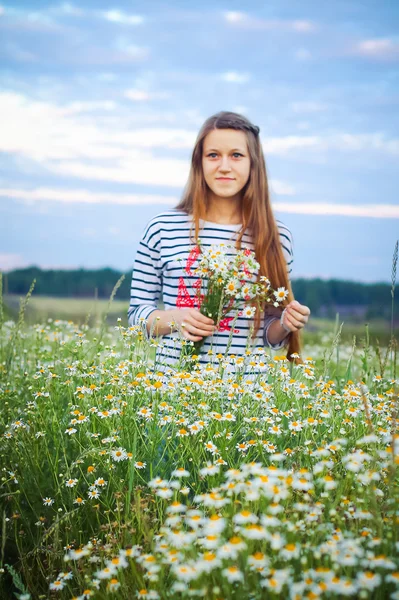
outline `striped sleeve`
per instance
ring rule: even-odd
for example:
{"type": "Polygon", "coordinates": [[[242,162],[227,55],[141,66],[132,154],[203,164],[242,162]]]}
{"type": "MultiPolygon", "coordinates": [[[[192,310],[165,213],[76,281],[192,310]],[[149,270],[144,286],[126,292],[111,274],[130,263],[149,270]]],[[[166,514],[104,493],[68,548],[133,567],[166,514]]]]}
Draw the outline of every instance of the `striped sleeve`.
{"type": "Polygon", "coordinates": [[[281,309],[270,306],[265,311],[265,316],[263,333],[263,337],[264,345],[274,350],[278,350],[282,348],[287,342],[287,338],[290,334],[288,332],[281,342],[275,344],[271,344],[268,338],[268,330],[272,322],[280,319],[281,313],[281,309]]]}
{"type": "Polygon", "coordinates": [[[162,273],[159,246],[160,246],[159,233],[155,224],[151,222],[146,229],[140,242],[134,264],[132,275],[130,298],[130,303],[128,311],[128,322],[131,326],[139,324],[142,320],[146,320],[153,311],[158,309],[158,302],[161,296],[162,282],[162,273]]]}
{"type": "Polygon", "coordinates": [[[283,253],[285,259],[287,264],[287,269],[289,276],[292,272],[292,268],[294,257],[294,246],[292,234],[290,230],[280,221],[277,221],[277,224],[280,236],[280,240],[283,253]]]}
{"type": "MultiPolygon", "coordinates": [[[[277,222],[283,254],[287,264],[287,270],[289,278],[292,272],[292,266],[294,258],[293,251],[293,238],[290,230],[279,221],[277,222]]],[[[268,330],[272,322],[273,322],[279,319],[281,315],[281,309],[270,306],[265,310],[265,316],[263,334],[264,345],[274,350],[278,350],[284,347],[287,343],[287,338],[290,334],[288,333],[278,344],[271,344],[268,338],[268,330]]]]}

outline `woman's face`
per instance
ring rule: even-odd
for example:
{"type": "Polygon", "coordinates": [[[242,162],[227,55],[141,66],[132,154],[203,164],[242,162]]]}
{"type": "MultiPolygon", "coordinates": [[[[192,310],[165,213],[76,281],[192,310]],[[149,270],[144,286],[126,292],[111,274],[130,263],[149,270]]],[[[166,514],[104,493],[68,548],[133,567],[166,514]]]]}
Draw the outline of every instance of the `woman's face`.
{"type": "Polygon", "coordinates": [[[203,171],[205,180],[211,191],[217,196],[226,198],[238,195],[244,187],[249,178],[250,172],[250,158],[248,150],[246,134],[242,131],[238,131],[233,129],[214,129],[204,138],[202,163],[203,171]]]}

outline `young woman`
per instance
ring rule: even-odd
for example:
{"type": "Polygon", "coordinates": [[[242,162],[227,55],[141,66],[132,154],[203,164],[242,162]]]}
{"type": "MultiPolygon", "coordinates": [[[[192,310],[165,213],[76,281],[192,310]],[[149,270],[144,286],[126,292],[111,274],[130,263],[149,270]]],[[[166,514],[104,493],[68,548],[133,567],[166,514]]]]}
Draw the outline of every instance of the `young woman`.
{"type": "Polygon", "coordinates": [[[149,222],[142,237],[133,269],[128,321],[131,326],[145,322],[147,331],[163,337],[164,345],[162,357],[167,364],[174,364],[180,356],[182,335],[193,342],[206,338],[201,350],[201,362],[207,362],[211,354],[225,353],[230,338],[229,354],[244,354],[252,324],[254,333],[251,340],[253,347],[266,346],[276,349],[288,346],[287,358],[292,361],[292,354],[300,353],[300,331],[307,323],[310,312],[309,308],[294,300],[289,279],[293,258],[292,237],[288,228],[274,218],[270,200],[265,162],[259,135],[259,128],[242,115],[230,112],[220,112],[206,120],[199,133],[194,147],[188,181],[181,200],[177,207],[159,214],[149,222]],[[257,311],[254,321],[239,316],[234,323],[232,337],[231,330],[235,313],[224,319],[217,329],[213,320],[201,314],[192,287],[198,279],[193,272],[193,251],[199,238],[203,247],[221,243],[253,249],[260,266],[259,276],[268,276],[273,290],[283,286],[289,291],[284,310],[267,305],[263,314],[257,311]],[[163,309],[157,307],[161,300],[163,309]]]}

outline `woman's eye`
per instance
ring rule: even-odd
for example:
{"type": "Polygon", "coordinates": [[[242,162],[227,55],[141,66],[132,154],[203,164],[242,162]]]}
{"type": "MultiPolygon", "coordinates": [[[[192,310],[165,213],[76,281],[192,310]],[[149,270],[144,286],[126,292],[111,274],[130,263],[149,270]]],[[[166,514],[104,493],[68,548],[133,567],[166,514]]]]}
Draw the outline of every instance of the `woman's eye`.
{"type": "MultiPolygon", "coordinates": [[[[237,156],[241,157],[244,156],[240,153],[236,152],[232,154],[234,155],[232,156],[237,156]]],[[[210,153],[206,156],[213,158],[212,157],[216,156],[216,153],[210,153]]]]}

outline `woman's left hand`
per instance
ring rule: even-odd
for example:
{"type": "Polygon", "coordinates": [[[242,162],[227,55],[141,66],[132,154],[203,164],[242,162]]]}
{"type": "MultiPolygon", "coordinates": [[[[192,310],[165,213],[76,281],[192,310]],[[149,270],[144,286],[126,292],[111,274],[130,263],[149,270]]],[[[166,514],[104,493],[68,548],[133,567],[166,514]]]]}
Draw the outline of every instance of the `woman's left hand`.
{"type": "Polygon", "coordinates": [[[307,306],[300,304],[296,299],[288,304],[285,308],[284,316],[282,322],[286,328],[293,332],[297,331],[303,328],[307,324],[310,313],[310,310],[307,306]]]}

